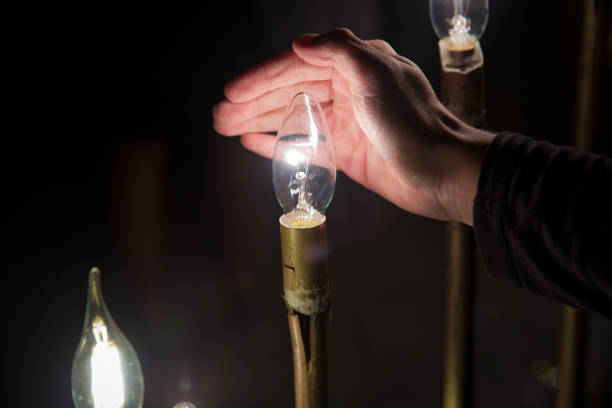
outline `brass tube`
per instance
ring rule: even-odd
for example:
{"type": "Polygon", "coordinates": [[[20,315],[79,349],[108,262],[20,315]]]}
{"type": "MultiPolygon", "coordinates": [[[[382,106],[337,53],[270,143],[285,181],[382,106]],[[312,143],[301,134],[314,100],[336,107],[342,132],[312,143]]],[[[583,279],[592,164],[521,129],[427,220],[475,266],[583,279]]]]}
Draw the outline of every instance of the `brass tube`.
{"type": "Polygon", "coordinates": [[[579,386],[582,375],[582,369],[584,349],[584,340],[586,320],[586,316],[581,312],[569,306],[563,306],[560,353],[559,385],[556,408],[569,408],[579,406],[579,386]]]}
{"type": "Polygon", "coordinates": [[[461,223],[452,222],[447,224],[447,237],[446,298],[445,350],[443,394],[443,408],[462,408],[470,405],[471,372],[472,357],[473,305],[473,241],[471,228],[461,223]]]}
{"type": "Polygon", "coordinates": [[[482,68],[479,68],[466,74],[451,72],[442,72],[441,99],[444,105],[448,108],[450,112],[463,121],[474,127],[482,127],[484,123],[485,104],[484,91],[484,73],[482,68]]]}
{"type": "Polygon", "coordinates": [[[579,57],[574,124],[574,144],[579,150],[588,151],[592,149],[595,124],[594,116],[596,112],[597,90],[597,84],[600,72],[600,64],[602,60],[600,57],[602,37],[604,36],[604,29],[606,13],[604,2],[601,2],[599,11],[595,0],[583,0],[582,5],[582,34],[579,57]]]}
{"type": "Polygon", "coordinates": [[[310,407],[310,398],[308,379],[308,366],[306,357],[305,348],[301,332],[301,328],[299,316],[294,312],[289,309],[288,318],[294,364],[294,382],[295,404],[295,408],[306,408],[310,407]]]}
{"type": "MultiPolygon", "coordinates": [[[[445,352],[443,386],[443,408],[464,408],[471,405],[473,310],[474,239],[472,229],[462,223],[450,222],[447,226],[446,303],[445,336],[445,352]]],[[[444,104],[455,116],[473,126],[478,127],[482,126],[484,121],[484,86],[483,69],[480,67],[463,73],[443,71],[442,76],[441,99],[444,104]]]]}
{"type": "Polygon", "coordinates": [[[314,226],[301,228],[291,226],[286,217],[282,215],[280,223],[283,285],[283,296],[288,309],[288,317],[292,347],[294,366],[295,408],[326,408],[328,401],[327,342],[329,299],[325,220],[314,226]]]}
{"type": "MultiPolygon", "coordinates": [[[[573,135],[575,148],[588,152],[592,148],[595,130],[595,114],[597,110],[597,97],[598,89],[597,84],[602,63],[601,52],[606,18],[610,19],[610,13],[612,9],[606,2],[600,2],[599,9],[596,0],[583,0],[582,5],[582,35],[579,55],[576,102],[573,135]]],[[[587,318],[583,313],[569,306],[563,306],[559,363],[559,386],[556,404],[556,408],[572,408],[580,405],[580,386],[585,347],[585,338],[587,318]]]]}

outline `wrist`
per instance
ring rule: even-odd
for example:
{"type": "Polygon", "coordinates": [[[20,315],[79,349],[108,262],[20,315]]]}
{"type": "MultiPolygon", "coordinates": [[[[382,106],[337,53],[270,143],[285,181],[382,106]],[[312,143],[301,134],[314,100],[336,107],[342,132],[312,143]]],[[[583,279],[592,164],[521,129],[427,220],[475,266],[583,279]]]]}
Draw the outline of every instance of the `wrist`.
{"type": "Polygon", "coordinates": [[[495,135],[489,132],[470,127],[466,125],[464,129],[461,129],[459,134],[453,135],[445,173],[440,188],[439,195],[450,221],[456,221],[473,226],[473,203],[478,190],[478,182],[483,161],[487,147],[495,135]]]}

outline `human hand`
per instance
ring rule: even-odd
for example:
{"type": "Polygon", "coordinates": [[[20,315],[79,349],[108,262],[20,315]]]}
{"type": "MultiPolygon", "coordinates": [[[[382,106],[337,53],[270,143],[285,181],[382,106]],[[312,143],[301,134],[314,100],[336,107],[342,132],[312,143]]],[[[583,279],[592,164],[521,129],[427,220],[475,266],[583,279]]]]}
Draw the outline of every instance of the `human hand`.
{"type": "Polygon", "coordinates": [[[270,159],[273,155],[275,136],[263,133],[278,130],[286,106],[297,92],[306,91],[314,95],[321,104],[329,124],[336,152],[338,169],[356,181],[400,207],[413,213],[441,220],[453,220],[472,225],[472,207],[485,148],[492,138],[492,134],[472,128],[456,118],[440,103],[425,76],[415,64],[395,52],[390,45],[381,40],[362,41],[347,29],[337,29],[322,35],[304,34],[293,42],[292,49],[243,73],[225,86],[225,99],[213,108],[214,127],[218,133],[228,136],[241,135],[241,143],[248,149],[270,159]]]}

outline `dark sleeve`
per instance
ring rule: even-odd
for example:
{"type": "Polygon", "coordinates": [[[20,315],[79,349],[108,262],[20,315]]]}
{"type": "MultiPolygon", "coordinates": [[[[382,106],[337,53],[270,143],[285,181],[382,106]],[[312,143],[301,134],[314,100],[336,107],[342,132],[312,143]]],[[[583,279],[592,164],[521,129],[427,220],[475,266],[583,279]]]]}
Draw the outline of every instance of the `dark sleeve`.
{"type": "Polygon", "coordinates": [[[507,278],[521,286],[568,304],[612,318],[612,159],[603,156],[580,152],[568,147],[560,147],[513,133],[499,133],[488,147],[482,166],[477,195],[474,202],[474,226],[476,239],[488,271],[492,276],[507,278]]]}

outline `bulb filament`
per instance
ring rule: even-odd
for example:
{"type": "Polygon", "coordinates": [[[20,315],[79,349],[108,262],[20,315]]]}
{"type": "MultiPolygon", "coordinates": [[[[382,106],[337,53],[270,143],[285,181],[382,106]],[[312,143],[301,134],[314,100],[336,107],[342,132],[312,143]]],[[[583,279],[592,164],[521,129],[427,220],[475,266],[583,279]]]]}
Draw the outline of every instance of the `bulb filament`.
{"type": "Polygon", "coordinates": [[[470,25],[469,20],[460,13],[456,13],[453,17],[451,21],[452,27],[449,31],[450,38],[453,45],[455,49],[460,50],[465,50],[473,48],[473,36],[470,35],[470,25]]]}
{"type": "Polygon", "coordinates": [[[95,408],[121,408],[124,404],[124,400],[123,377],[119,352],[115,344],[109,340],[107,327],[102,318],[98,316],[93,323],[93,334],[96,343],[91,356],[91,390],[95,408]]]}
{"type": "Polygon", "coordinates": [[[298,202],[296,206],[299,223],[303,223],[307,220],[311,219],[314,212],[314,208],[309,203],[311,195],[307,190],[307,182],[309,165],[309,161],[306,159],[305,171],[298,171],[295,176],[295,177],[298,182],[298,187],[297,191],[293,189],[298,195],[298,202]]]}

